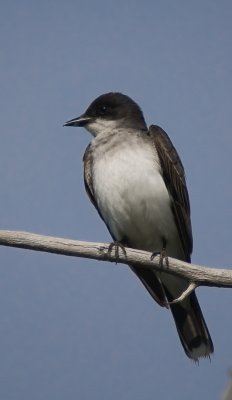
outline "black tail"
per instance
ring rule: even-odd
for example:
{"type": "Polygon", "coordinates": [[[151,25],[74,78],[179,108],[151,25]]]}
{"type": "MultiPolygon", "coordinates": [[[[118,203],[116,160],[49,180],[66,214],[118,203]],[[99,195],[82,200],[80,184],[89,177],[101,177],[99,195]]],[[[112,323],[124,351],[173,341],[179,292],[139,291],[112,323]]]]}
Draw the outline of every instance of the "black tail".
{"type": "MultiPolygon", "coordinates": [[[[214,350],[213,344],[199,304],[195,292],[192,292],[188,297],[179,303],[171,304],[170,307],[182,345],[188,357],[196,361],[202,357],[209,357],[214,350]]],[[[159,305],[168,307],[168,302],[172,301],[179,296],[186,287],[187,282],[179,278],[162,273],[162,278],[158,277],[152,270],[139,268],[135,266],[130,265],[131,268],[142,282],[150,294],[159,305]]]]}
{"type": "MultiPolygon", "coordinates": [[[[209,357],[214,350],[213,343],[202,313],[199,303],[196,296],[195,292],[192,292],[185,300],[180,303],[170,305],[171,310],[181,342],[186,353],[188,357],[196,361],[201,357],[209,357]]],[[[167,293],[168,300],[171,301],[170,297],[167,293]]]]}

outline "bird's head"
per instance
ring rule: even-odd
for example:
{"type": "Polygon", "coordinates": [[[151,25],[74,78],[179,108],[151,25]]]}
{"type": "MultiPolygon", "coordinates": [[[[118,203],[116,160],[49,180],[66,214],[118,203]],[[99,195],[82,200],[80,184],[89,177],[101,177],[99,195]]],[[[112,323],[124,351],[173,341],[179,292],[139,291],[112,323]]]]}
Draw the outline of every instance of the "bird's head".
{"type": "Polygon", "coordinates": [[[114,129],[126,128],[133,129],[146,129],[146,124],[140,107],[129,97],[121,93],[115,92],[109,92],[111,93],[104,94],[95,99],[81,116],[70,120],[65,123],[64,126],[73,126],[84,127],[94,135],[92,136],[96,136],[104,131],[111,131],[114,129]]]}

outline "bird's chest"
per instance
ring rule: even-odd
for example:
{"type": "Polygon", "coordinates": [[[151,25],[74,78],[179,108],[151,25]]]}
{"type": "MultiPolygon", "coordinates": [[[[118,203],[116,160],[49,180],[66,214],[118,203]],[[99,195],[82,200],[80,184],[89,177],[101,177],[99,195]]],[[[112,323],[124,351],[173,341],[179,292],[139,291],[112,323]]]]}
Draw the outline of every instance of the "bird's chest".
{"type": "Polygon", "coordinates": [[[93,178],[94,194],[100,211],[105,221],[116,239],[121,240],[125,237],[138,246],[140,238],[150,240],[151,234],[163,229],[162,226],[169,223],[170,215],[170,201],[168,193],[162,177],[160,173],[160,168],[157,154],[154,149],[147,146],[133,146],[133,145],[114,151],[108,151],[100,157],[96,155],[93,165],[93,178]]]}

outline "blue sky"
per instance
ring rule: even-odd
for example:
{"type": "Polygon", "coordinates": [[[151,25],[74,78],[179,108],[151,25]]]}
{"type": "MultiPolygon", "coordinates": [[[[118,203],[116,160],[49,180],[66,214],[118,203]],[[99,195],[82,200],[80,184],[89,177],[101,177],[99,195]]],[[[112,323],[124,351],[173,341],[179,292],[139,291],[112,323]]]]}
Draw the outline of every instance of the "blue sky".
{"type": "MultiPolygon", "coordinates": [[[[61,127],[65,121],[80,114],[96,96],[109,91],[120,91],[131,96],[142,107],[147,123],[159,124],[167,131],[179,152],[185,167],[191,203],[194,241],[193,262],[210,266],[231,267],[231,243],[232,203],[231,172],[232,168],[231,149],[232,58],[231,54],[232,6],[229,1],[134,1],[25,1],[2,2],[0,18],[0,109],[1,121],[0,178],[1,184],[0,217],[2,229],[14,229],[91,241],[111,241],[108,232],[85,194],[82,174],[82,155],[91,138],[83,129],[70,129],[61,127]]],[[[1,247],[0,281],[0,398],[5,400],[24,399],[140,399],[218,399],[228,381],[227,372],[232,362],[231,336],[232,332],[231,308],[232,290],[201,288],[197,291],[215,346],[215,353],[211,361],[203,360],[198,366],[187,359],[182,349],[170,314],[155,304],[134,275],[124,266],[1,247]]]]}

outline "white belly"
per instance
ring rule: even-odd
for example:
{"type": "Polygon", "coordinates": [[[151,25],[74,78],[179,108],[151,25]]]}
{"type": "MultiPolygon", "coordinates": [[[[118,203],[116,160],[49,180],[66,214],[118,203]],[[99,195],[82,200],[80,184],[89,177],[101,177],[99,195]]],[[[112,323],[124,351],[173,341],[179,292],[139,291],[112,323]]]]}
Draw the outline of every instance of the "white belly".
{"type": "Polygon", "coordinates": [[[177,257],[181,257],[182,251],[180,242],[170,205],[170,198],[160,172],[157,155],[153,148],[148,145],[140,146],[124,147],[122,151],[112,152],[108,152],[102,157],[96,157],[93,170],[95,199],[97,200],[98,206],[103,217],[114,237],[119,241],[126,237],[129,240],[130,246],[137,248],[154,252],[162,249],[164,238],[167,243],[167,252],[169,256],[177,257]]]}

